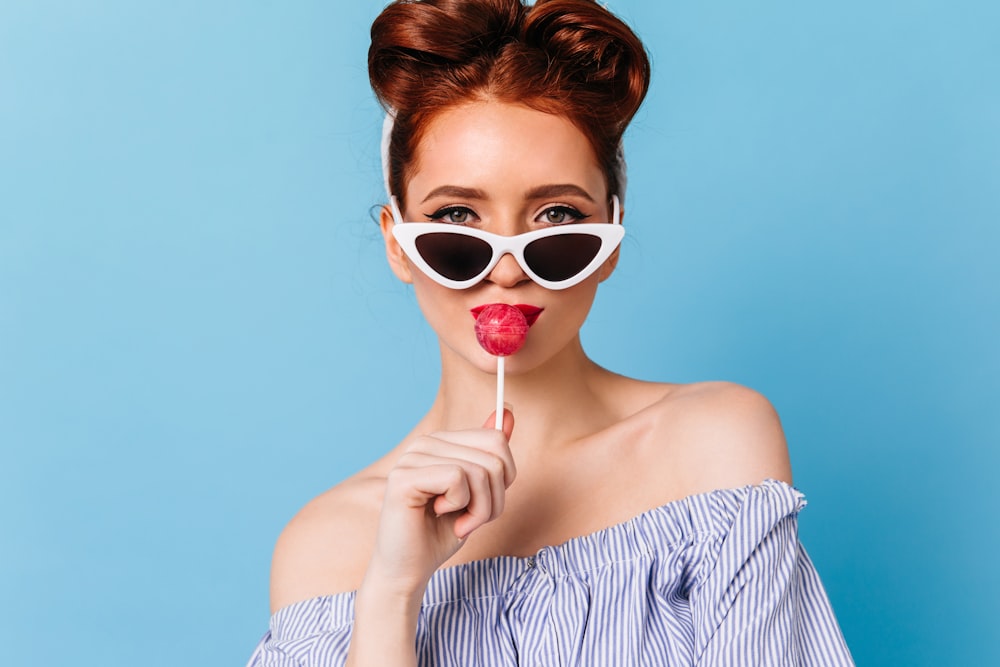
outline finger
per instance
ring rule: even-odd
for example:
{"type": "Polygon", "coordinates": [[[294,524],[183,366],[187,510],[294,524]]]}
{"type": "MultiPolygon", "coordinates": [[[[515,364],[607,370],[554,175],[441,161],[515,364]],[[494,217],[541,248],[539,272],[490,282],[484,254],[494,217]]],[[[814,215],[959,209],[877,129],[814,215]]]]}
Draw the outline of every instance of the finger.
{"type": "MultiPolygon", "coordinates": [[[[507,408],[503,409],[503,440],[497,453],[503,458],[507,465],[504,466],[504,486],[507,487],[514,483],[514,478],[517,477],[517,464],[514,463],[514,454],[510,450],[510,437],[514,432],[514,413],[507,408]]],[[[497,429],[492,429],[495,434],[497,429]]]]}
{"type": "Polygon", "coordinates": [[[386,492],[387,502],[391,498],[412,508],[424,508],[431,502],[436,513],[440,515],[463,509],[470,503],[471,493],[464,470],[459,465],[439,464],[419,467],[398,466],[389,472],[386,492]]]}
{"type": "Polygon", "coordinates": [[[510,409],[505,408],[503,418],[502,433],[504,437],[500,451],[500,455],[505,458],[508,464],[505,469],[506,473],[505,484],[508,487],[512,484],[516,475],[516,465],[511,451],[509,445],[509,441],[512,435],[514,424],[514,416],[510,409]]]}
{"type": "Polygon", "coordinates": [[[463,516],[468,515],[474,517],[475,528],[493,519],[493,494],[491,489],[490,476],[485,468],[469,462],[462,462],[458,467],[462,472],[464,479],[460,487],[468,490],[468,501],[460,507],[451,506],[448,501],[448,497],[446,493],[443,501],[439,499],[435,500],[434,507],[435,512],[439,515],[460,510],[465,510],[463,516]]]}
{"type": "MultiPolygon", "coordinates": [[[[514,424],[514,420],[512,411],[505,407],[504,410],[502,431],[507,439],[508,441],[512,434],[514,424]]],[[[483,426],[484,429],[493,429],[496,419],[496,412],[494,409],[490,414],[483,426]]]]}
{"type": "Polygon", "coordinates": [[[408,451],[421,451],[434,454],[443,443],[450,443],[478,449],[489,452],[501,458],[504,462],[504,486],[508,488],[516,476],[516,466],[509,445],[507,436],[503,433],[492,428],[484,428],[461,431],[437,432],[418,438],[408,451]]]}
{"type": "Polygon", "coordinates": [[[491,499],[489,521],[497,518],[503,511],[506,490],[507,464],[502,458],[488,451],[447,442],[437,442],[432,452],[418,451],[407,452],[399,461],[397,465],[418,468],[441,464],[450,464],[462,466],[469,475],[478,475],[480,471],[485,471],[488,477],[487,481],[491,499]],[[474,469],[468,464],[472,464],[479,469],[474,469]]]}
{"type": "Polygon", "coordinates": [[[511,409],[505,408],[504,411],[502,431],[507,439],[508,440],[511,438],[514,426],[514,417],[511,409]]]}
{"type": "Polygon", "coordinates": [[[477,529],[489,521],[489,519],[478,512],[472,512],[467,508],[464,510],[460,510],[452,512],[442,510],[438,515],[441,520],[448,519],[452,519],[452,530],[455,537],[459,540],[464,540],[477,529]]]}
{"type": "Polygon", "coordinates": [[[453,533],[458,540],[463,541],[477,529],[486,523],[479,518],[468,513],[464,513],[457,517],[453,525],[453,533]]]}
{"type": "Polygon", "coordinates": [[[496,489],[499,493],[500,509],[494,508],[494,490],[491,486],[491,478],[489,472],[484,468],[472,464],[465,466],[467,483],[471,493],[470,500],[462,514],[456,518],[453,527],[454,534],[460,540],[464,540],[475,530],[499,515],[502,510],[503,496],[505,491],[501,484],[496,484],[496,489]]]}

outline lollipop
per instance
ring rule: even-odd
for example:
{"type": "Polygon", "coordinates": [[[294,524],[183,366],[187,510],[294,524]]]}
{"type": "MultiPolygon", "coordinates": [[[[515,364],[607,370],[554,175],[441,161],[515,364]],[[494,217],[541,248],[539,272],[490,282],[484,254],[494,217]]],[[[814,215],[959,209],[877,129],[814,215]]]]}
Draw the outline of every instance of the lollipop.
{"type": "Polygon", "coordinates": [[[495,303],[487,306],[480,311],[476,318],[475,330],[478,342],[488,353],[497,357],[497,378],[496,429],[501,431],[503,420],[504,368],[504,358],[520,349],[525,341],[529,326],[524,314],[516,307],[501,303],[495,303]]]}

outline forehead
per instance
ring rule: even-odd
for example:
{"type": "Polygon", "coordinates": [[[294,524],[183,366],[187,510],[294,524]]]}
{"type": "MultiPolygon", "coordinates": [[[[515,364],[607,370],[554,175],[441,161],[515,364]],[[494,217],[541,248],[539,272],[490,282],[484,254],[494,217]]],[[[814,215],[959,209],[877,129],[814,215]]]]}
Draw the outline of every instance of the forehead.
{"type": "Polygon", "coordinates": [[[565,117],[538,111],[524,106],[494,101],[479,101],[443,111],[430,121],[417,147],[407,187],[409,201],[420,201],[427,192],[444,184],[481,189],[491,197],[516,196],[541,184],[573,183],[588,191],[596,199],[606,198],[605,178],[590,143],[582,132],[565,117]]]}

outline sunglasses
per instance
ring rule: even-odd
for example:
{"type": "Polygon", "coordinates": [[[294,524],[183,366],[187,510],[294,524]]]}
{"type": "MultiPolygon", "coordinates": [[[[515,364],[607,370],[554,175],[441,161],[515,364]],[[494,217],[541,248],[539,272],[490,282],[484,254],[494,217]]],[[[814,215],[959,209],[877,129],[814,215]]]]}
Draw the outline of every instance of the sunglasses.
{"type": "Polygon", "coordinates": [[[620,223],[620,205],[618,197],[612,195],[612,223],[573,223],[528,232],[512,236],[506,236],[454,224],[431,222],[403,222],[395,196],[389,198],[395,223],[391,231],[409,259],[425,274],[439,284],[452,289],[466,289],[483,280],[497,264],[504,254],[510,253],[529,277],[544,288],[555,290],[567,289],[586,279],[606,261],[618,246],[624,235],[624,228],[620,223]]]}

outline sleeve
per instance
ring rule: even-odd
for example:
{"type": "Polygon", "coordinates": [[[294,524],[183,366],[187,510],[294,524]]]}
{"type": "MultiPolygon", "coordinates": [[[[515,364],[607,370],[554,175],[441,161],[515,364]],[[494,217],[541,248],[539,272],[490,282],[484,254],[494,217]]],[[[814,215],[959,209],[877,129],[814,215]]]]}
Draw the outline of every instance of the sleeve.
{"type": "Polygon", "coordinates": [[[740,665],[798,666],[815,665],[837,667],[854,665],[821,582],[797,535],[797,514],[805,504],[802,495],[785,484],[773,482],[749,488],[745,497],[733,508],[719,508],[719,517],[730,516],[732,523],[721,542],[717,558],[707,564],[689,598],[695,630],[697,666],[740,665]]]}
{"type": "Polygon", "coordinates": [[[350,643],[353,615],[353,594],[320,597],[291,605],[280,610],[271,617],[269,630],[258,644],[248,662],[246,667],[339,667],[345,664],[350,643]]]}

